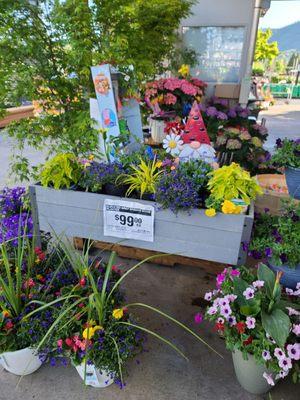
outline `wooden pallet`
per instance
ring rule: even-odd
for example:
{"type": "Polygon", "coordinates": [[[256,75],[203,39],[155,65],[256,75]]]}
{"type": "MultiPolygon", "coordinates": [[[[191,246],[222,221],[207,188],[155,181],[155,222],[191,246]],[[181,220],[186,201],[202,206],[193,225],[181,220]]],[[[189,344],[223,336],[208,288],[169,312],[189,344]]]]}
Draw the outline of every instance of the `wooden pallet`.
{"type": "Polygon", "coordinates": [[[30,105],[28,106],[15,107],[6,109],[7,113],[4,118],[0,120],[0,128],[3,128],[9,124],[14,121],[17,121],[23,118],[33,117],[34,115],[33,111],[34,111],[34,105],[30,105]]]}
{"type": "MultiPolygon", "coordinates": [[[[175,266],[176,264],[199,267],[210,273],[216,274],[222,271],[226,266],[225,264],[217,263],[209,261],[176,255],[171,255],[161,256],[161,253],[155,252],[155,251],[138,248],[131,247],[118,244],[114,244],[106,242],[98,241],[94,241],[92,247],[103,250],[113,250],[117,252],[118,256],[125,258],[133,259],[142,260],[149,257],[157,255],[158,256],[149,261],[151,263],[159,264],[167,266],[175,266]]],[[[75,248],[82,250],[84,246],[86,240],[81,238],[73,238],[73,241],[75,248]]]]}

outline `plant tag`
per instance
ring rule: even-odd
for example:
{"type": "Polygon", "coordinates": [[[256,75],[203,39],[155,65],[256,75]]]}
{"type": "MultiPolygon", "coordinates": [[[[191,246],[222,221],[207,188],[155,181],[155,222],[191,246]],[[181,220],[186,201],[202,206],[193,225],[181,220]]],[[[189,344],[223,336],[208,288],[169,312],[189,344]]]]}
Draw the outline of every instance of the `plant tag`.
{"type": "Polygon", "coordinates": [[[93,365],[86,365],[86,377],[85,381],[86,385],[94,386],[95,387],[99,387],[100,385],[100,383],[97,376],[95,366],[93,365]]]}
{"type": "Polygon", "coordinates": [[[103,208],[104,216],[104,236],[111,236],[113,237],[133,239],[151,242],[154,242],[154,216],[155,210],[153,206],[151,205],[135,202],[125,201],[119,200],[105,199],[103,208]]]}

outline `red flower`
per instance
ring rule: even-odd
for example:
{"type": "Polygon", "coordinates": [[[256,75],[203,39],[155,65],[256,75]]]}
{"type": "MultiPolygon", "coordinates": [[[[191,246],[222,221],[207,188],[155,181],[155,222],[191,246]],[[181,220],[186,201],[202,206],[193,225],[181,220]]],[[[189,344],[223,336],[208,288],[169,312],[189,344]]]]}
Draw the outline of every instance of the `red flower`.
{"type": "Polygon", "coordinates": [[[80,303],[78,306],[79,308],[83,308],[85,306],[84,303],[80,303]]]}
{"type": "Polygon", "coordinates": [[[243,340],[243,345],[245,345],[246,346],[251,344],[253,340],[253,338],[254,337],[250,336],[244,341],[243,340]]]}
{"type": "Polygon", "coordinates": [[[239,334],[243,334],[245,331],[246,324],[243,322],[238,322],[235,326],[239,333],[239,334]]]}
{"type": "Polygon", "coordinates": [[[24,283],[24,287],[25,289],[34,287],[35,285],[35,283],[33,279],[31,278],[30,278],[24,283]]]}
{"type": "Polygon", "coordinates": [[[79,284],[81,287],[84,287],[86,283],[86,281],[85,277],[84,277],[80,279],[79,284]]]}
{"type": "Polygon", "coordinates": [[[68,338],[64,340],[66,341],[64,342],[68,345],[66,346],[72,347],[73,346],[73,342],[72,339],[68,338]]]}
{"type": "Polygon", "coordinates": [[[42,251],[43,250],[39,247],[35,247],[34,250],[35,254],[39,255],[42,251]]]}
{"type": "Polygon", "coordinates": [[[11,330],[14,326],[13,322],[12,321],[8,321],[4,326],[4,329],[8,331],[9,330],[11,330]]]}
{"type": "Polygon", "coordinates": [[[222,323],[217,322],[214,327],[214,330],[224,332],[225,328],[225,325],[222,323]]]}
{"type": "Polygon", "coordinates": [[[40,252],[38,255],[38,257],[40,261],[44,261],[46,257],[46,254],[44,252],[40,252]]]}

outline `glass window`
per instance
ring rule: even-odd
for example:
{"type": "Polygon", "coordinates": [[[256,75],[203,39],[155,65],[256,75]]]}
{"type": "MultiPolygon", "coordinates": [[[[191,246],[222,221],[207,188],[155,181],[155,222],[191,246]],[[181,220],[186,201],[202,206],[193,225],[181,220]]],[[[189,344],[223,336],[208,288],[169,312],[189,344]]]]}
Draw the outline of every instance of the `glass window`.
{"type": "Polygon", "coordinates": [[[245,27],[183,27],[183,37],[185,45],[195,50],[198,55],[198,65],[190,71],[196,76],[207,82],[226,83],[239,83],[241,61],[245,31],[245,27]]]}

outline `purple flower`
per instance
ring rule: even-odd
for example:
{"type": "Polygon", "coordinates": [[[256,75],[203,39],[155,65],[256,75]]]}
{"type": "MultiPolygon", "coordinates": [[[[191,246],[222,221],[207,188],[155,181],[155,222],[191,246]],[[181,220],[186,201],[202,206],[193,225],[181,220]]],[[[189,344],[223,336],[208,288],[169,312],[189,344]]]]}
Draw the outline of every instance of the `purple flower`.
{"type": "Polygon", "coordinates": [[[269,351],[265,350],[262,352],[262,358],[266,361],[271,360],[272,358],[269,351]]]}
{"type": "Polygon", "coordinates": [[[284,352],[281,348],[275,348],[274,353],[275,357],[279,360],[284,359],[286,356],[284,352]]]}
{"type": "Polygon", "coordinates": [[[279,360],[278,364],[280,368],[281,368],[285,371],[287,371],[292,368],[292,362],[290,358],[286,357],[280,359],[279,360]]]}
{"type": "Polygon", "coordinates": [[[226,320],[229,316],[230,315],[232,314],[232,311],[229,305],[225,306],[221,306],[220,310],[220,314],[226,318],[226,320]]]}
{"type": "Polygon", "coordinates": [[[288,258],[286,254],[285,253],[281,253],[283,254],[279,254],[281,255],[279,256],[281,261],[283,264],[288,262],[288,258]]]}
{"type": "Polygon", "coordinates": [[[200,324],[203,320],[203,315],[201,313],[197,313],[196,315],[195,313],[194,320],[196,324],[200,324]]]}
{"type": "Polygon", "coordinates": [[[215,315],[217,312],[217,307],[214,306],[210,307],[207,311],[208,315],[215,315]]]}
{"type": "Polygon", "coordinates": [[[254,289],[253,289],[250,287],[248,287],[243,293],[244,297],[248,300],[254,298],[254,289]]]}
{"type": "Polygon", "coordinates": [[[217,111],[216,107],[211,106],[207,108],[206,111],[207,116],[213,117],[217,115],[218,111],[217,111]]]}
{"type": "Polygon", "coordinates": [[[269,247],[268,246],[265,250],[265,253],[266,257],[270,258],[271,256],[272,258],[273,251],[272,253],[272,249],[269,247]]]}
{"type": "Polygon", "coordinates": [[[225,280],[225,276],[222,272],[221,274],[218,274],[216,280],[217,287],[220,288],[220,287],[224,281],[225,280]]]}
{"type": "Polygon", "coordinates": [[[281,379],[285,378],[288,374],[288,371],[280,370],[278,374],[276,375],[276,379],[281,379]]]}
{"type": "Polygon", "coordinates": [[[298,361],[300,358],[300,343],[296,343],[292,345],[292,344],[287,345],[287,352],[289,357],[294,360],[298,361]]]}
{"type": "Polygon", "coordinates": [[[258,289],[263,287],[265,282],[262,280],[257,280],[252,283],[253,287],[258,289]]]}
{"type": "Polygon", "coordinates": [[[292,331],[296,336],[300,336],[300,324],[293,324],[292,331]]]}
{"type": "Polygon", "coordinates": [[[227,113],[228,117],[232,118],[236,118],[237,114],[235,110],[236,109],[229,109],[229,111],[227,113]]]}
{"type": "Polygon", "coordinates": [[[206,301],[210,301],[212,298],[212,292],[207,292],[206,294],[205,292],[204,298],[206,301]]]}
{"type": "Polygon", "coordinates": [[[254,329],[255,327],[256,319],[253,317],[249,317],[249,315],[246,319],[246,325],[248,329],[254,329]]]}
{"type": "Polygon", "coordinates": [[[231,327],[236,325],[237,321],[236,322],[236,317],[232,315],[230,315],[227,319],[228,322],[231,327]]]}
{"type": "Polygon", "coordinates": [[[234,270],[231,270],[230,275],[234,277],[238,277],[240,275],[240,271],[236,269],[232,269],[234,270]]]}
{"type": "Polygon", "coordinates": [[[222,120],[226,120],[228,119],[227,115],[223,112],[219,111],[216,115],[217,119],[222,120]]]}
{"type": "Polygon", "coordinates": [[[276,141],[276,144],[277,148],[281,148],[283,145],[282,141],[279,137],[276,141]]]}

